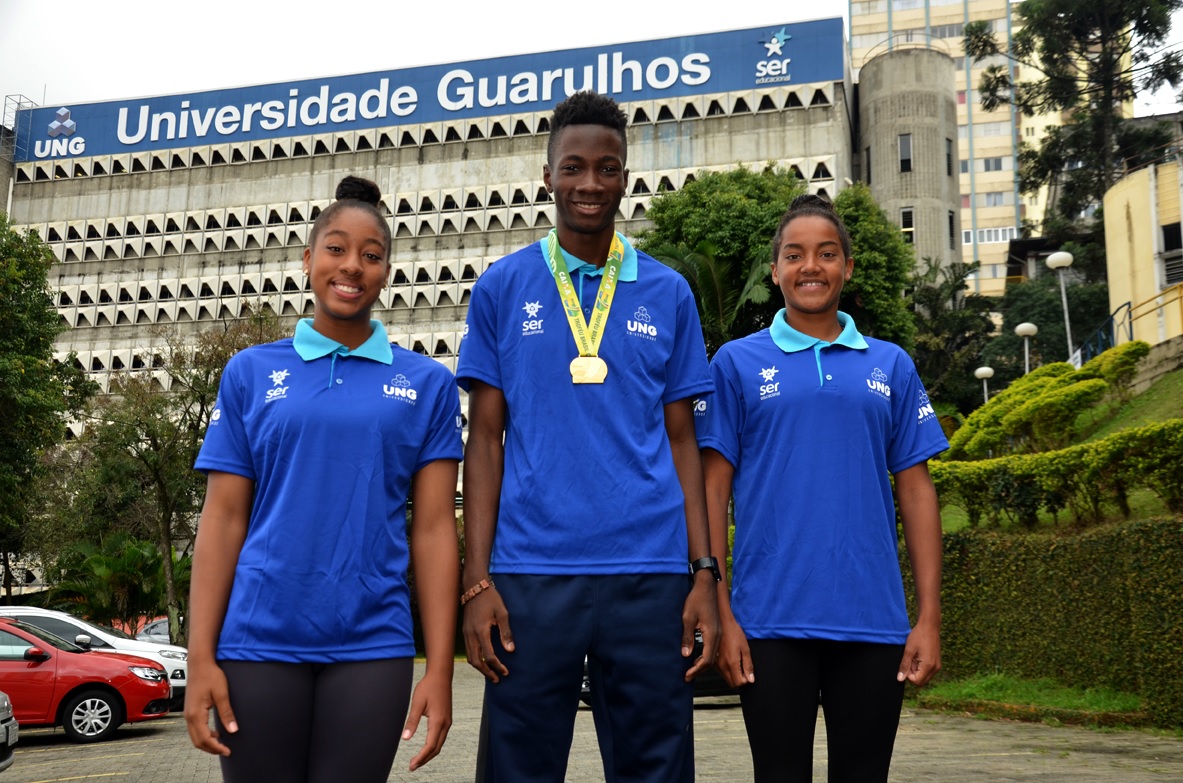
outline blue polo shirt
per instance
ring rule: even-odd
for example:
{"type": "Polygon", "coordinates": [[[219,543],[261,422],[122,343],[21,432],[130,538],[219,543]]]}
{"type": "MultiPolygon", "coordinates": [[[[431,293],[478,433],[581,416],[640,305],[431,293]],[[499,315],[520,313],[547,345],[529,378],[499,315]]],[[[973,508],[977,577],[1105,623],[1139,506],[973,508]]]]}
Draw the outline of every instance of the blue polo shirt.
{"type": "Polygon", "coordinates": [[[372,336],[354,351],[314,331],[310,320],[302,320],[294,338],[249,348],[235,355],[224,370],[217,403],[195,467],[238,474],[255,481],[255,492],[248,531],[237,565],[217,653],[219,659],[306,662],[350,661],[412,656],[414,652],[407,581],[406,503],[414,473],[431,461],[462,458],[460,404],[451,372],[434,360],[390,344],[381,323],[374,320],[372,336]]]}
{"type": "Polygon", "coordinates": [[[722,346],[711,364],[716,393],[697,409],[696,423],[700,447],[717,450],[734,466],[735,531],[731,602],[735,616],[749,638],[809,638],[903,644],[910,630],[899,567],[894,500],[889,476],[928,459],[949,447],[909,356],[896,345],[860,335],[852,319],[840,312],[841,334],[832,344],[805,335],[789,327],[781,310],[771,328],[722,346]]]}
{"type": "MultiPolygon", "coordinates": [[[[573,384],[568,365],[578,352],[547,262],[545,241],[530,245],[494,263],[474,285],[457,369],[458,382],[467,390],[474,379],[501,389],[507,404],[504,471],[490,569],[496,573],[561,574],[687,573],[687,546],[684,501],[665,428],[664,404],[709,393],[712,389],[695,301],[683,277],[627,244],[621,274],[599,353],[609,367],[605,384],[573,384]]],[[[587,318],[598,290],[600,269],[566,255],[587,318]]]]}

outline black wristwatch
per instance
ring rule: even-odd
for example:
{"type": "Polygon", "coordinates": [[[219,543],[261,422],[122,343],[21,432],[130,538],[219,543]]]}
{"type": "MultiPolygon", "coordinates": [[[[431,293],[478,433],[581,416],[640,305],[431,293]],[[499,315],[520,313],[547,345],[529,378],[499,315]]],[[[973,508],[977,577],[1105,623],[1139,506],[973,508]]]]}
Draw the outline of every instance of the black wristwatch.
{"type": "Polygon", "coordinates": [[[702,557],[689,563],[690,571],[692,576],[701,570],[708,569],[712,572],[717,582],[721,580],[721,575],[716,557],[702,557]]]}

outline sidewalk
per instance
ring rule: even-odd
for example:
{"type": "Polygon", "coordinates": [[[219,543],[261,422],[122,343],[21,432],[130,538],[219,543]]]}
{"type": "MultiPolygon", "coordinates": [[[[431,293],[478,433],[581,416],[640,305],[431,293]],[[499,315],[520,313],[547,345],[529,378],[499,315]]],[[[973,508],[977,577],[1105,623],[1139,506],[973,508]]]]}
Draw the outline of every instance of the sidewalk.
{"type": "MultiPolygon", "coordinates": [[[[905,709],[898,737],[891,777],[892,783],[996,783],[1003,780],[1047,783],[1183,783],[1183,739],[1157,736],[1143,731],[1098,732],[1086,729],[978,719],[905,709]]],[[[87,778],[111,778],[126,783],[216,783],[221,780],[217,759],[194,750],[190,745],[180,715],[122,728],[113,742],[77,746],[66,742],[60,730],[22,729],[14,766],[0,777],[1,783],[62,783],[87,778]]],[[[416,773],[409,773],[405,766],[422,741],[418,737],[401,746],[390,781],[402,783],[473,783],[482,692],[481,676],[465,664],[457,662],[453,727],[441,756],[416,773]]],[[[751,780],[751,765],[738,700],[734,697],[698,700],[695,712],[697,780],[735,783],[751,780]]],[[[568,783],[601,783],[603,779],[590,711],[580,707],[567,778],[568,783]]],[[[824,725],[819,719],[815,761],[815,781],[825,781],[824,725]]]]}

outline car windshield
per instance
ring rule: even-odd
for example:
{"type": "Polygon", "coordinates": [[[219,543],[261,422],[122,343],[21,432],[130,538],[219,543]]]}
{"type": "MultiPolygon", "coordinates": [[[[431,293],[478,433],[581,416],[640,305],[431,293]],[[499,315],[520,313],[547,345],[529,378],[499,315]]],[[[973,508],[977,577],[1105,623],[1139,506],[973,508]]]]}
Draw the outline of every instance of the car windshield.
{"type": "Polygon", "coordinates": [[[76,653],[86,652],[85,649],[51,633],[44,630],[23,622],[17,621],[10,624],[13,626],[60,650],[76,653]]]}
{"type": "Polygon", "coordinates": [[[118,638],[125,639],[133,639],[134,637],[120,630],[104,625],[89,621],[85,621],[90,625],[118,638]]]}

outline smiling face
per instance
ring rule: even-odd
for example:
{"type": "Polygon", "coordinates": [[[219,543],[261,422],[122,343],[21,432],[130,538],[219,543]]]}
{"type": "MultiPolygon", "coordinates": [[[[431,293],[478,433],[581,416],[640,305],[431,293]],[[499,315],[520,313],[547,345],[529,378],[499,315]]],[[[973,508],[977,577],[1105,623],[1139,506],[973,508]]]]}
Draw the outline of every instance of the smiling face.
{"type": "Polygon", "coordinates": [[[615,129],[600,125],[582,124],[563,127],[554,146],[553,157],[544,167],[544,183],[554,194],[556,209],[556,224],[561,245],[569,250],[579,241],[613,234],[616,213],[627,186],[628,172],[624,166],[625,156],[624,144],[615,129]]]}
{"type": "Polygon", "coordinates": [[[361,209],[344,207],[317,234],[313,245],[305,250],[303,267],[309,278],[316,303],[313,325],[317,331],[354,349],[369,336],[372,307],[388,280],[390,269],[384,232],[374,216],[361,209]]]}
{"type": "Polygon", "coordinates": [[[837,226],[828,219],[815,215],[804,215],[792,219],[783,229],[778,256],[772,266],[772,279],[782,292],[790,324],[799,329],[793,322],[795,318],[803,318],[813,321],[836,321],[839,300],[844,283],[849,280],[853,271],[853,259],[845,255],[837,226]]]}

